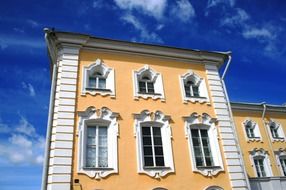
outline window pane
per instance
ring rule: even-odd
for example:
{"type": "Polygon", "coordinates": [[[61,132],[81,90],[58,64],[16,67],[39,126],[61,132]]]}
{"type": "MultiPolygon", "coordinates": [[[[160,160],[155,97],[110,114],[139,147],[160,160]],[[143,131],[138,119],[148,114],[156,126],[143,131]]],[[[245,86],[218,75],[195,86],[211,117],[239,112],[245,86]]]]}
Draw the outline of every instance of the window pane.
{"type": "Polygon", "coordinates": [[[190,86],[188,85],[184,85],[184,86],[186,97],[191,97],[190,86]]]}
{"type": "Polygon", "coordinates": [[[98,84],[98,88],[103,89],[107,88],[106,87],[106,79],[103,78],[99,78],[98,82],[99,80],[98,84]]]}
{"type": "Polygon", "coordinates": [[[147,166],[154,166],[153,159],[153,157],[146,157],[145,155],[144,160],[144,165],[147,166]]]}
{"type": "Polygon", "coordinates": [[[152,145],[151,138],[152,137],[145,137],[144,135],[143,140],[143,145],[152,145]]]}
{"type": "Polygon", "coordinates": [[[156,156],[156,166],[164,166],[165,165],[164,162],[164,157],[162,156],[156,156]]]}
{"type": "Polygon", "coordinates": [[[153,154],[152,147],[150,146],[144,146],[143,151],[144,149],[144,156],[153,156],[153,154]]]}
{"type": "Polygon", "coordinates": [[[155,153],[156,157],[158,155],[163,155],[163,147],[159,146],[161,147],[155,147],[155,153]]]}
{"type": "Polygon", "coordinates": [[[152,127],[153,129],[153,136],[160,137],[161,137],[161,131],[160,127],[152,127]]]}
{"type": "Polygon", "coordinates": [[[142,133],[145,137],[145,135],[150,136],[151,135],[150,131],[150,127],[146,126],[143,126],[142,129],[142,133]]]}
{"type": "Polygon", "coordinates": [[[193,96],[198,97],[199,97],[199,90],[198,86],[192,86],[193,92],[193,96]]]}
{"type": "Polygon", "coordinates": [[[145,82],[139,81],[139,92],[146,93],[146,86],[145,82]]]}
{"type": "Polygon", "coordinates": [[[87,147],[86,152],[86,167],[96,167],[96,148],[94,147],[87,147]]]}
{"type": "Polygon", "coordinates": [[[156,137],[152,138],[154,139],[154,145],[162,145],[162,141],[161,137],[156,137]]]}
{"type": "Polygon", "coordinates": [[[206,129],[202,129],[200,130],[201,134],[201,137],[207,137],[208,139],[208,134],[206,129]]]}
{"type": "Polygon", "coordinates": [[[89,82],[88,87],[95,88],[96,88],[96,78],[93,77],[89,77],[89,82]]]}
{"type": "Polygon", "coordinates": [[[199,137],[198,130],[199,129],[191,129],[192,138],[193,137],[199,137]]]}
{"type": "Polygon", "coordinates": [[[153,82],[147,82],[148,93],[154,93],[154,86],[153,82]]]}
{"type": "Polygon", "coordinates": [[[284,176],[286,176],[286,159],[280,159],[280,163],[283,171],[284,176]]]}
{"type": "Polygon", "coordinates": [[[204,166],[203,163],[203,158],[201,157],[195,157],[196,162],[196,166],[204,166]]]}
{"type": "Polygon", "coordinates": [[[94,127],[88,127],[87,130],[87,145],[96,145],[96,128],[94,127]]]}
{"type": "Polygon", "coordinates": [[[206,162],[206,166],[213,166],[213,164],[212,157],[205,157],[206,162]]]}

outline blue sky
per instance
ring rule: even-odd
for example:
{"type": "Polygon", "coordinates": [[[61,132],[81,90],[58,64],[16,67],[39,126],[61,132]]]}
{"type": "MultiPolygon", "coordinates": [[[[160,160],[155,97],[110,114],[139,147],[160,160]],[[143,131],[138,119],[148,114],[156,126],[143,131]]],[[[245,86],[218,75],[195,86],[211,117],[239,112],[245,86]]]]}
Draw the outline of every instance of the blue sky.
{"type": "Polygon", "coordinates": [[[100,37],[172,46],[184,48],[219,51],[232,51],[233,59],[226,77],[226,83],[231,101],[265,102],[273,104],[281,104],[286,102],[286,34],[286,1],[279,1],[255,0],[249,1],[227,0],[132,0],[86,0],[38,1],[34,0],[24,1],[2,1],[0,8],[0,55],[1,59],[0,84],[0,190],[36,190],[40,189],[44,142],[47,121],[50,84],[50,70],[43,30],[44,27],[52,27],[58,30],[84,33],[100,37]]]}

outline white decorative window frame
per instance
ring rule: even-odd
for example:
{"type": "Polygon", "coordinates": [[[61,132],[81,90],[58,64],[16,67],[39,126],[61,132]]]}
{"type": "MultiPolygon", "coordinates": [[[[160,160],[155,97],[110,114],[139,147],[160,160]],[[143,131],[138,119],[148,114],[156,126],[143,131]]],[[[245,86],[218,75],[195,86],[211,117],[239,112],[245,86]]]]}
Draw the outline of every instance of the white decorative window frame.
{"type": "Polygon", "coordinates": [[[172,151],[172,146],[171,141],[172,137],[171,130],[169,122],[170,118],[170,116],[164,115],[161,111],[151,112],[147,111],[149,110],[144,110],[139,114],[133,114],[135,120],[134,129],[134,136],[136,137],[137,157],[137,169],[138,173],[143,173],[155,178],[159,178],[165,176],[170,173],[174,173],[174,167],[172,151]],[[144,161],[143,146],[142,139],[141,124],[145,124],[149,125],[156,124],[161,126],[161,133],[163,148],[164,159],[165,165],[164,167],[144,168],[144,161]]]}
{"type": "Polygon", "coordinates": [[[183,117],[185,122],[185,137],[188,139],[189,153],[191,161],[192,170],[205,176],[214,176],[218,174],[220,172],[224,171],[223,161],[222,160],[221,153],[218,140],[218,135],[217,128],[215,124],[217,120],[215,118],[211,118],[208,114],[204,113],[201,115],[196,114],[198,113],[193,113],[189,116],[185,117],[183,117]],[[211,167],[196,167],[195,157],[193,147],[191,134],[190,130],[191,128],[206,129],[208,129],[208,134],[210,142],[211,150],[215,166],[211,167]]]}
{"type": "Polygon", "coordinates": [[[262,139],[260,131],[258,124],[254,121],[248,118],[243,122],[242,123],[243,128],[245,136],[245,137],[247,140],[248,141],[262,141],[262,139]],[[246,129],[246,127],[249,123],[254,130],[254,133],[255,137],[251,137],[253,138],[248,137],[246,129]]]}
{"type": "Polygon", "coordinates": [[[224,189],[220,187],[215,185],[216,186],[209,186],[204,189],[205,190],[222,190],[224,189]]]}
{"type": "Polygon", "coordinates": [[[281,124],[277,122],[272,119],[269,119],[271,120],[267,123],[266,123],[268,131],[270,135],[270,137],[272,141],[272,142],[277,141],[279,141],[284,142],[285,140],[285,136],[282,125],[281,124]],[[279,138],[273,138],[270,127],[270,126],[274,125],[275,125],[275,126],[278,130],[278,132],[279,138]]]}
{"type": "Polygon", "coordinates": [[[99,94],[103,96],[105,96],[110,95],[113,99],[115,96],[115,78],[114,69],[112,68],[107,67],[101,59],[97,59],[96,61],[87,66],[85,66],[83,67],[82,82],[82,93],[80,94],[84,95],[88,94],[95,95],[99,94]],[[88,88],[90,72],[91,73],[97,70],[102,71],[103,76],[102,77],[106,79],[106,90],[102,90],[98,89],[90,90],[88,88]]]}
{"type": "Polygon", "coordinates": [[[278,166],[282,176],[285,176],[283,170],[282,166],[281,165],[280,158],[286,159],[286,148],[283,149],[281,148],[276,151],[274,151],[277,163],[278,166]]]}
{"type": "Polygon", "coordinates": [[[133,80],[134,88],[133,86],[134,97],[135,99],[139,99],[139,97],[143,98],[144,99],[152,98],[153,99],[161,99],[161,101],[165,101],[165,97],[164,92],[163,82],[161,74],[155,71],[148,66],[150,65],[145,65],[145,66],[137,71],[133,71],[133,80]],[[139,90],[139,81],[141,78],[145,73],[149,73],[147,74],[151,77],[151,81],[154,82],[154,94],[148,94],[140,93],[139,90]]]}
{"type": "Polygon", "coordinates": [[[118,159],[117,148],[118,126],[117,118],[119,114],[111,111],[111,110],[103,106],[101,109],[97,109],[94,107],[89,107],[84,112],[79,112],[78,141],[78,148],[79,146],[78,155],[78,173],[86,174],[88,176],[92,178],[99,179],[103,178],[113,173],[118,173],[118,159]],[[99,125],[101,124],[107,126],[108,144],[108,168],[95,168],[89,169],[85,168],[86,134],[88,125],[99,125]]]}
{"type": "Polygon", "coordinates": [[[185,103],[189,102],[210,103],[209,98],[208,91],[206,85],[205,79],[204,79],[200,77],[191,70],[188,71],[188,72],[183,75],[180,75],[179,77],[181,92],[184,104],[185,103]],[[189,79],[191,78],[195,85],[197,85],[199,88],[199,93],[200,97],[187,97],[185,91],[185,86],[184,88],[185,81],[191,80],[189,79]]]}
{"type": "Polygon", "coordinates": [[[250,156],[251,166],[253,167],[256,177],[258,177],[258,173],[255,166],[254,159],[257,158],[261,157],[263,158],[263,162],[266,175],[266,177],[270,177],[274,175],[273,174],[271,168],[271,163],[269,158],[269,154],[267,150],[266,152],[265,150],[261,148],[259,149],[255,148],[251,151],[249,151],[250,156]]]}

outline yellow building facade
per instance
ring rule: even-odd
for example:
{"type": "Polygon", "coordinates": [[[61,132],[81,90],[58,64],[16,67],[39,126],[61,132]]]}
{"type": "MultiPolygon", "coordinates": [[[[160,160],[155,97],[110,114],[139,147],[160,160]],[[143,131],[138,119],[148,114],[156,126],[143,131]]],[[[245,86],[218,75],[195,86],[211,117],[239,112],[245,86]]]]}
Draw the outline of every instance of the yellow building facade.
{"type": "MultiPolygon", "coordinates": [[[[157,190],[161,189],[200,190],[227,190],[231,189],[242,190],[250,189],[249,177],[257,177],[248,158],[249,151],[267,151],[270,160],[274,163],[275,157],[273,151],[280,151],[283,157],[285,144],[283,140],[269,142],[263,127],[261,133],[263,141],[244,140],[242,134],[244,133],[240,123],[250,118],[260,124],[258,111],[250,115],[239,108],[233,110],[234,120],[223,81],[218,72],[221,66],[230,62],[230,56],[228,52],[223,53],[192,50],[119,41],[98,38],[86,35],[63,32],[57,32],[47,29],[46,38],[52,69],[52,83],[48,125],[45,164],[44,164],[42,189],[52,190],[57,189],[67,190],[124,189],[157,190]]],[[[279,123],[279,136],[285,121],[285,113],[276,112],[271,117],[266,110],[265,115],[265,120],[272,118],[279,123]]],[[[273,165],[273,176],[281,176],[279,168],[273,165]]]]}
{"type": "Polygon", "coordinates": [[[243,157],[247,173],[249,177],[251,188],[255,190],[258,189],[286,189],[286,144],[285,140],[286,122],[286,106],[281,106],[269,105],[262,103],[263,104],[243,103],[232,103],[232,108],[236,129],[238,136],[239,143],[241,147],[243,157]]]}

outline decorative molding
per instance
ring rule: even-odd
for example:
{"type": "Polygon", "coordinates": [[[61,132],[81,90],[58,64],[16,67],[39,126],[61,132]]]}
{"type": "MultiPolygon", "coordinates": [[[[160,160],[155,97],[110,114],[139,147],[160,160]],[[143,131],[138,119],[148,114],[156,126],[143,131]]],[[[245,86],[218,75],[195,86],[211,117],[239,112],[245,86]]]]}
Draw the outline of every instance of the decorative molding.
{"type": "Polygon", "coordinates": [[[189,142],[189,151],[191,162],[192,170],[205,176],[214,176],[218,174],[220,172],[224,171],[224,168],[222,160],[220,148],[218,142],[218,136],[217,127],[215,126],[217,119],[213,118],[206,113],[204,113],[200,115],[195,112],[190,115],[191,116],[183,117],[185,122],[185,135],[189,142]],[[197,167],[196,165],[194,152],[192,142],[191,134],[190,130],[193,128],[202,129],[207,129],[208,131],[208,138],[209,136],[211,150],[215,166],[211,167],[197,167]]]}
{"type": "Polygon", "coordinates": [[[208,93],[206,86],[205,80],[204,79],[200,77],[191,70],[188,71],[188,72],[183,75],[179,75],[180,87],[183,100],[184,103],[191,102],[193,103],[198,102],[202,104],[203,103],[210,103],[208,93]],[[184,85],[186,81],[190,81],[189,80],[193,81],[195,85],[199,87],[199,91],[200,97],[186,97],[185,89],[184,85]]]}
{"type": "Polygon", "coordinates": [[[257,142],[262,141],[262,137],[260,132],[258,124],[254,121],[249,118],[245,119],[242,123],[243,129],[245,136],[245,137],[247,140],[247,142],[252,142],[250,141],[254,142],[256,141],[257,142]],[[248,137],[246,130],[246,126],[248,125],[252,126],[251,127],[254,131],[254,133],[255,137],[248,137]]]}
{"type": "Polygon", "coordinates": [[[78,172],[86,175],[92,178],[99,179],[103,178],[113,173],[118,173],[118,161],[117,146],[118,128],[118,124],[117,119],[119,114],[110,110],[110,109],[106,107],[102,107],[101,109],[97,109],[94,107],[88,107],[84,112],[78,112],[79,117],[78,134],[79,141],[78,148],[79,146],[78,157],[78,172]],[[101,124],[106,125],[107,127],[108,143],[107,141],[108,151],[108,168],[95,168],[87,169],[83,166],[85,166],[85,151],[86,147],[85,145],[86,133],[88,125],[99,125],[101,124]]]}
{"type": "Polygon", "coordinates": [[[209,186],[204,189],[205,190],[222,190],[224,189],[218,186],[209,186]]]}
{"type": "Polygon", "coordinates": [[[165,97],[164,92],[163,82],[161,74],[155,71],[147,65],[146,65],[137,71],[133,71],[133,81],[134,97],[135,99],[139,99],[140,97],[144,99],[152,98],[153,99],[161,99],[161,101],[165,101],[165,97]],[[154,82],[154,93],[152,94],[139,93],[139,80],[146,75],[150,77],[152,82],[154,82]]]}
{"type": "Polygon", "coordinates": [[[171,129],[169,122],[171,118],[169,117],[171,116],[166,115],[162,112],[161,111],[151,112],[147,110],[143,110],[141,113],[137,114],[133,114],[134,120],[135,118],[134,131],[134,136],[136,137],[137,155],[137,167],[138,173],[143,173],[155,178],[159,178],[174,172],[174,165],[173,160],[171,140],[172,136],[171,129]],[[164,157],[165,167],[144,168],[143,157],[144,156],[143,151],[141,128],[141,124],[144,124],[157,126],[161,128],[161,134],[163,146],[164,157]]]}
{"type": "Polygon", "coordinates": [[[83,67],[82,80],[82,93],[80,94],[84,95],[88,94],[95,95],[99,94],[103,96],[105,96],[110,95],[113,99],[115,96],[115,84],[114,69],[112,68],[107,67],[101,59],[97,59],[96,61],[88,65],[83,67]],[[90,75],[97,71],[103,74],[103,76],[102,77],[106,79],[106,89],[92,89],[92,90],[88,88],[89,78],[90,75]]]}

